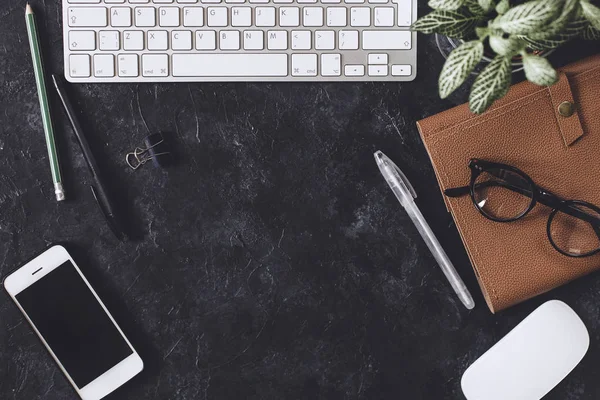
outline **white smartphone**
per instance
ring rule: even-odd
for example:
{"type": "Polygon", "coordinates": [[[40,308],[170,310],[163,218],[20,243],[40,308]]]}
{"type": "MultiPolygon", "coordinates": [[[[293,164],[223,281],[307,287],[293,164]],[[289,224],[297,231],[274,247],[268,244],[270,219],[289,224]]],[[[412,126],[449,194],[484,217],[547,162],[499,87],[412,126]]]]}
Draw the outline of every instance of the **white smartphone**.
{"type": "Polygon", "coordinates": [[[143,362],[69,254],[63,246],[54,246],[8,276],[4,282],[4,287],[14,301],[80,397],[84,400],[99,400],[109,394],[143,370],[143,362]]]}

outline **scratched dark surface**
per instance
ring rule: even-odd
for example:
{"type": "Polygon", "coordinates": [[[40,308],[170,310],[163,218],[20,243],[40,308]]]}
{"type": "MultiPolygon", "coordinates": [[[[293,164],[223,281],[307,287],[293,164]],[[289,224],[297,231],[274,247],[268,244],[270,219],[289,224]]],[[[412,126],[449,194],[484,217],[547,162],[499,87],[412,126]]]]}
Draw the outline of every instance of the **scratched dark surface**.
{"type": "MultiPolygon", "coordinates": [[[[561,298],[577,311],[590,330],[592,343],[586,359],[546,398],[554,400],[600,398],[600,319],[600,275],[595,274],[495,316],[487,310],[450,216],[446,214],[431,167],[414,122],[466,100],[464,90],[445,102],[436,96],[436,80],[443,61],[431,38],[420,37],[418,81],[401,84],[248,84],[76,85],[69,88],[102,164],[140,237],[130,243],[119,243],[108,230],[88,188],[91,177],[66,121],[54,100],[57,133],[69,200],[57,205],[53,195],[23,16],[24,0],[2,0],[0,16],[0,276],[6,274],[53,243],[65,243],[146,362],[145,371],[112,395],[113,399],[461,399],[460,377],[467,367],[544,300],[561,298]],[[379,148],[399,163],[417,187],[420,205],[472,292],[478,306],[469,313],[457,300],[419,236],[381,178],[371,155],[379,148]],[[166,132],[178,154],[178,164],[164,171],[148,166],[134,173],[124,163],[124,154],[141,143],[147,133],[138,111],[138,102],[151,130],[166,132]]],[[[77,397],[4,291],[0,296],[0,399],[59,400],[77,397]]],[[[59,0],[33,1],[40,23],[48,72],[62,72],[62,29],[59,0]]],[[[598,51],[598,45],[573,44],[552,57],[557,65],[598,51]]]]}

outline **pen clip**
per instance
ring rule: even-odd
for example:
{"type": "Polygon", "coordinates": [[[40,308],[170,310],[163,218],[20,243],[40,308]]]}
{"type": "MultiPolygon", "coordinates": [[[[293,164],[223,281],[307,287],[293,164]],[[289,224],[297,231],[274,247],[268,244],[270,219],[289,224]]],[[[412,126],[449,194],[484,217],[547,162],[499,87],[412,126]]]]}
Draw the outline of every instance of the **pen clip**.
{"type": "Polygon", "coordinates": [[[405,185],[414,200],[415,199],[417,198],[417,194],[414,188],[408,179],[405,175],[400,169],[392,160],[388,158],[387,160],[391,165],[403,184],[405,185]]]}

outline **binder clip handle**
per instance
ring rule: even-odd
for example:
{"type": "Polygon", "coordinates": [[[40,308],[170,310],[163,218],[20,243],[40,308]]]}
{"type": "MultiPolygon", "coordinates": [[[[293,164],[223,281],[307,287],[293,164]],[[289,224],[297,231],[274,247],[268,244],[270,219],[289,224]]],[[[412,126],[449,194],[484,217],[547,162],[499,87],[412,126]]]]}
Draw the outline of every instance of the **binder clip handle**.
{"type": "Polygon", "coordinates": [[[155,166],[160,167],[168,166],[172,162],[171,152],[161,133],[150,135],[144,139],[145,147],[137,147],[134,151],[127,154],[125,159],[127,164],[134,170],[138,169],[149,161],[152,161],[155,166]]]}

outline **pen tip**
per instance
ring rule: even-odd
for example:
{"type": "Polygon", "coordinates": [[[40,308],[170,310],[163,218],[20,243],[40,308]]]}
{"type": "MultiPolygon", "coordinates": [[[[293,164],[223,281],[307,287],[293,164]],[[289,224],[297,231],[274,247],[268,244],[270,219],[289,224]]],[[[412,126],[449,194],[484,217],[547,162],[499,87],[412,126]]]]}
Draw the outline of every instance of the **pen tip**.
{"type": "Polygon", "coordinates": [[[27,3],[26,8],[26,14],[33,14],[33,11],[29,3],[27,3]]]}

